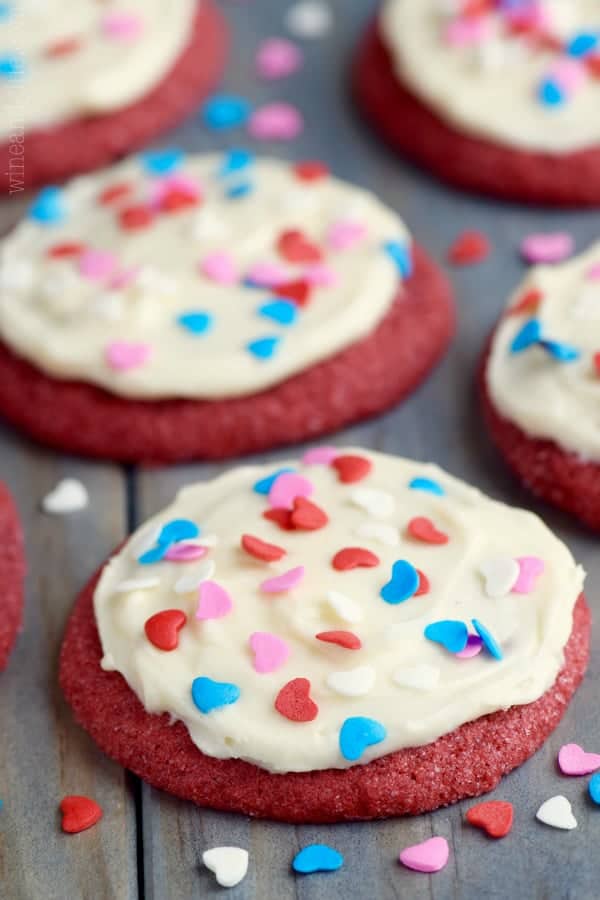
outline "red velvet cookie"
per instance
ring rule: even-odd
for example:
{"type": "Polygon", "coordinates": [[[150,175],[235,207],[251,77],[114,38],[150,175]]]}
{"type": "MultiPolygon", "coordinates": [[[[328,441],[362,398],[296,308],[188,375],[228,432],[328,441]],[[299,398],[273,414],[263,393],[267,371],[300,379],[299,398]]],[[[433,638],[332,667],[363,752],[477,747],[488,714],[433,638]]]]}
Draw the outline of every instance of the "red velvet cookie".
{"type": "MultiPolygon", "coordinates": [[[[226,24],[213,0],[201,0],[193,24],[193,29],[186,47],[161,81],[140,99],[114,111],[78,118],[58,124],[25,132],[22,144],[24,149],[22,158],[17,151],[16,142],[11,140],[0,144],[0,191],[13,193],[50,183],[59,182],[74,175],[105,166],[114,160],[143,146],[163,132],[175,126],[198,107],[201,101],[216,85],[224,67],[229,42],[226,24]]],[[[63,42],[64,46],[52,48],[56,55],[69,52],[68,42],[63,42]]]]}
{"type": "Polygon", "coordinates": [[[7,489],[0,483],[0,532],[2,539],[0,550],[0,671],[6,667],[10,653],[21,625],[23,602],[23,584],[25,569],[23,539],[16,509],[7,489]]]}

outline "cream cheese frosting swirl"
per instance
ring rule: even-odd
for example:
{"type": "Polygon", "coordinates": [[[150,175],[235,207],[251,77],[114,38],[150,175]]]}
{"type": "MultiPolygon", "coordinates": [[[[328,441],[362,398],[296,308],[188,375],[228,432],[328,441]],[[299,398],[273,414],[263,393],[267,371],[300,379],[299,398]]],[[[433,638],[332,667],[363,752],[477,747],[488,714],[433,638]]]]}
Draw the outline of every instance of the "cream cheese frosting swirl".
{"type": "Polygon", "coordinates": [[[560,669],[584,575],[566,548],[534,514],[497,503],[434,466],[358,449],[315,448],[299,462],[234,469],[212,481],[186,487],[170,506],[139,529],[105,568],[93,598],[105,669],[120,672],[149,713],[166,713],[185,724],[196,747],[216,758],[241,758],[275,773],[350,767],[405,747],[423,745],[482,715],[536,700],[552,685],[560,669]]]}

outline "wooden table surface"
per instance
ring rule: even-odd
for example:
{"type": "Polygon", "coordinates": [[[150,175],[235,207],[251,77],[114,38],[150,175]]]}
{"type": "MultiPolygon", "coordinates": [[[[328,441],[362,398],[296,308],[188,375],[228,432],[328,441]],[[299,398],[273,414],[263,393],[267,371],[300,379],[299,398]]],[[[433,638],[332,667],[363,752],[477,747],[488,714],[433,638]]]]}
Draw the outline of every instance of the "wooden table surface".
{"type": "MultiPolygon", "coordinates": [[[[25,626],[10,665],[0,679],[0,893],[2,900],[125,900],[142,897],[165,900],[230,896],[232,900],[292,900],[426,898],[437,900],[489,898],[591,900],[600,897],[600,811],[586,799],[586,779],[561,779],[554,766],[558,747],[572,739],[598,752],[600,745],[598,710],[599,638],[596,631],[590,672],[560,728],[536,757],[506,779],[493,795],[515,803],[517,824],[508,839],[494,843],[462,823],[468,802],[415,819],[323,827],[293,827],[207,811],[153,790],[105,758],[73,720],[57,686],[57,657],[64,625],[76,593],[111,550],[138,523],[167,503],[181,485],[219,473],[220,465],[193,465],[147,470],[92,463],[46,451],[7,430],[0,430],[0,477],[9,484],[19,504],[25,526],[29,564],[25,626]],[[227,894],[201,864],[202,850],[223,844],[244,846],[251,852],[248,878],[227,894]],[[399,849],[435,834],[447,837],[451,848],[450,864],[432,877],[411,873],[396,864],[399,849]],[[74,837],[61,834],[57,806],[66,793],[88,794],[102,804],[105,818],[94,829],[74,837]],[[81,479],[90,490],[90,507],[68,517],[50,517],[40,512],[39,500],[65,475],[81,479]],[[336,874],[294,877],[289,866],[299,847],[315,841],[331,843],[345,855],[345,867],[336,874]],[[571,799],[580,826],[573,832],[558,832],[534,822],[541,801],[560,792],[571,799]]],[[[513,483],[484,435],[472,384],[478,352],[506,297],[523,272],[516,249],[522,235],[534,230],[569,229],[582,249],[598,235],[600,215],[544,212],[462,196],[393,157],[358,119],[348,95],[348,64],[357,37],[375,7],[365,0],[334,0],[335,29],[323,39],[307,42],[304,71],[282,82],[260,83],[253,74],[253,57],[261,36],[284,34],[283,18],[289,0],[223,0],[234,34],[234,46],[225,86],[254,100],[283,99],[298,104],[307,119],[304,135],[289,146],[262,145],[261,150],[295,159],[321,157],[340,175],[376,190],[405,217],[417,238],[441,261],[451,240],[466,227],[485,229],[493,241],[494,253],[483,265],[452,272],[460,314],[459,332],[445,360],[426,385],[398,410],[335,437],[340,444],[349,442],[438,463],[500,499],[532,507],[556,529],[588,571],[588,598],[593,608],[600,609],[600,557],[597,539],[550,509],[538,505],[513,483]]],[[[219,149],[245,142],[243,133],[209,134],[196,116],[167,140],[190,150],[219,149]]],[[[4,232],[20,217],[26,197],[1,204],[0,223],[4,232]]]]}

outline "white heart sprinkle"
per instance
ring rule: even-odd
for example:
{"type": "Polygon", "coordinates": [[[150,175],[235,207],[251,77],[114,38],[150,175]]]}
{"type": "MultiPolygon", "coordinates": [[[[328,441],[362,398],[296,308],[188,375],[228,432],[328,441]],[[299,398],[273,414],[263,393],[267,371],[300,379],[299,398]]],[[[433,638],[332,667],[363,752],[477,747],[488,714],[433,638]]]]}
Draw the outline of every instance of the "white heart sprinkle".
{"type": "Polygon", "coordinates": [[[376,673],[372,666],[365,665],[349,670],[330,673],[326,680],[327,685],[337,693],[344,696],[355,697],[367,695],[375,683],[376,673]]]}
{"type": "Polygon", "coordinates": [[[182,576],[175,582],[174,589],[177,594],[184,594],[189,593],[197,589],[202,582],[211,578],[215,571],[215,564],[213,560],[205,560],[196,567],[182,576]]]}
{"type": "Polygon", "coordinates": [[[345,595],[339,592],[331,590],[327,592],[327,601],[334,612],[344,621],[353,624],[359,623],[363,618],[363,612],[358,603],[345,595]]]}
{"type": "Polygon", "coordinates": [[[517,561],[513,558],[506,556],[495,556],[484,561],[479,567],[479,571],[483,577],[485,582],[485,590],[488,596],[494,598],[499,598],[507,595],[515,584],[520,574],[520,567],[517,561]]]}
{"type": "Polygon", "coordinates": [[[387,546],[399,546],[400,542],[398,529],[393,526],[376,522],[365,522],[356,528],[355,533],[358,537],[375,540],[387,546]]]}
{"type": "Polygon", "coordinates": [[[330,8],[324,3],[317,0],[305,0],[295,3],[288,11],[285,20],[286,27],[295,36],[301,38],[319,38],[325,36],[331,27],[332,23],[332,14],[330,8]]]}
{"type": "Polygon", "coordinates": [[[215,874],[218,884],[224,887],[233,887],[242,881],[247,874],[249,857],[248,850],[236,847],[216,847],[204,852],[202,857],[204,865],[215,874]]]}
{"type": "Polygon", "coordinates": [[[128,593],[136,591],[148,590],[158,586],[160,584],[160,580],[158,577],[150,576],[148,577],[144,577],[127,579],[119,583],[115,589],[116,593],[128,593]]]}
{"type": "Polygon", "coordinates": [[[357,506],[363,509],[375,518],[388,518],[393,514],[395,507],[395,501],[393,496],[387,492],[376,489],[366,488],[357,488],[350,496],[351,501],[357,506]]]}
{"type": "Polygon", "coordinates": [[[537,811],[536,818],[543,823],[555,828],[566,830],[571,830],[577,828],[577,822],[573,814],[572,808],[568,799],[561,795],[557,795],[544,802],[537,811]]]}
{"type": "Polygon", "coordinates": [[[392,676],[394,682],[400,686],[422,691],[428,691],[432,690],[437,686],[440,676],[440,672],[438,668],[424,664],[411,667],[397,669],[392,676]]]}
{"type": "Polygon", "coordinates": [[[87,489],[79,480],[71,478],[67,478],[60,481],[52,491],[43,498],[42,503],[42,507],[45,512],[58,515],[71,513],[83,509],[88,505],[89,499],[87,489]]]}

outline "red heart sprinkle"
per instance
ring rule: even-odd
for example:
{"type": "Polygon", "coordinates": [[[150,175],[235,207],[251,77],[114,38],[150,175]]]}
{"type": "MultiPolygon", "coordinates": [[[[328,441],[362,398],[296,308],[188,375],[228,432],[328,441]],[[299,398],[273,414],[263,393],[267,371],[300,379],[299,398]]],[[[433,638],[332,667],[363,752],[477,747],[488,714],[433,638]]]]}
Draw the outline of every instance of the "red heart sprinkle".
{"type": "Polygon", "coordinates": [[[319,633],[315,636],[318,640],[329,643],[335,644],[345,649],[352,650],[358,650],[362,648],[362,643],[359,637],[352,632],[340,630],[333,630],[319,633]]]}
{"type": "Polygon", "coordinates": [[[525,313],[536,313],[543,298],[543,292],[533,289],[528,291],[508,310],[508,315],[517,315],[525,313]]]}
{"type": "Polygon", "coordinates": [[[448,543],[449,539],[448,535],[438,530],[429,518],[423,517],[417,517],[410,520],[408,524],[408,530],[411,536],[418,540],[426,543],[442,545],[448,543]]]}
{"type": "Polygon", "coordinates": [[[292,167],[295,174],[300,180],[310,182],[319,180],[329,175],[329,168],[325,163],[316,160],[314,161],[305,161],[297,163],[292,167]]]}
{"type": "Polygon", "coordinates": [[[277,696],[274,704],[277,711],[286,718],[295,722],[311,722],[317,717],[319,710],[318,706],[310,697],[311,682],[305,678],[295,678],[282,687],[277,696]]]}
{"type": "Polygon", "coordinates": [[[294,229],[282,232],[277,241],[277,249],[280,255],[286,260],[293,263],[308,263],[319,262],[322,257],[321,251],[316,244],[312,243],[300,230],[294,229]]]}
{"type": "Polygon", "coordinates": [[[448,259],[453,263],[459,265],[466,265],[482,261],[489,255],[490,249],[489,239],[482,232],[476,231],[466,231],[457,238],[450,247],[448,251],[448,259]]]}
{"type": "Polygon", "coordinates": [[[71,795],[65,797],[60,804],[60,810],[62,814],[62,818],[61,827],[64,832],[74,834],[85,830],[93,826],[102,818],[103,812],[102,808],[93,800],[85,796],[71,795]]]}
{"type": "Polygon", "coordinates": [[[162,200],[160,205],[161,211],[169,213],[175,212],[184,209],[197,206],[199,203],[199,199],[184,191],[173,188],[166,193],[162,200]]]}
{"type": "Polygon", "coordinates": [[[276,545],[265,542],[255,536],[244,534],[241,540],[241,545],[248,554],[260,560],[269,562],[279,560],[286,555],[286,550],[276,545]]]}
{"type": "Polygon", "coordinates": [[[280,508],[274,508],[263,512],[263,517],[268,520],[273,522],[278,525],[281,529],[288,531],[295,530],[291,520],[292,514],[291,510],[280,508]]]}
{"type": "Polygon", "coordinates": [[[155,614],[148,619],[145,624],[145,632],[148,639],[154,646],[163,651],[172,651],[177,648],[179,641],[179,630],[186,624],[187,616],[180,609],[169,609],[155,614]]]}
{"type": "Polygon", "coordinates": [[[86,245],[79,242],[64,242],[62,243],[53,245],[47,249],[46,253],[47,257],[54,259],[71,258],[81,255],[86,249],[86,245]]]}
{"type": "Polygon", "coordinates": [[[82,47],[82,43],[76,36],[58,41],[45,48],[44,55],[49,58],[57,58],[66,56],[78,51],[82,47]]]}
{"type": "Polygon", "coordinates": [[[326,526],[329,521],[327,514],[321,508],[304,497],[296,497],[294,500],[294,507],[291,516],[291,523],[293,528],[301,530],[317,530],[326,526]]]}
{"type": "Polygon", "coordinates": [[[346,571],[361,567],[369,568],[379,565],[380,560],[375,554],[368,550],[363,548],[345,548],[337,552],[333,558],[332,563],[333,568],[339,571],[346,571]]]}
{"type": "Polygon", "coordinates": [[[476,805],[467,811],[466,818],[471,825],[482,828],[490,837],[501,838],[505,836],[511,831],[513,823],[513,807],[510,802],[502,801],[487,801],[476,805]]]}
{"type": "Polygon", "coordinates": [[[337,470],[339,479],[343,483],[354,483],[362,480],[368,476],[372,469],[373,465],[371,461],[366,458],[355,455],[342,455],[337,457],[332,461],[331,465],[337,470]]]}
{"type": "Polygon", "coordinates": [[[121,227],[126,230],[136,230],[145,228],[151,225],[155,216],[153,211],[149,208],[142,205],[128,207],[122,210],[119,215],[119,219],[121,227]]]}
{"type": "Polygon", "coordinates": [[[132,190],[131,184],[126,182],[111,184],[101,192],[98,198],[98,202],[102,205],[109,205],[129,195],[132,190]]]}
{"type": "Polygon", "coordinates": [[[303,308],[309,304],[311,288],[307,281],[300,280],[283,284],[278,284],[275,289],[277,296],[294,302],[298,307],[303,308]]]}
{"type": "Polygon", "coordinates": [[[598,375],[600,375],[600,352],[595,354],[594,355],[593,359],[595,368],[598,375]]]}
{"type": "Polygon", "coordinates": [[[428,594],[430,590],[430,584],[429,580],[425,574],[421,570],[417,569],[417,573],[419,577],[419,585],[417,590],[413,596],[420,596],[428,594]]]}

